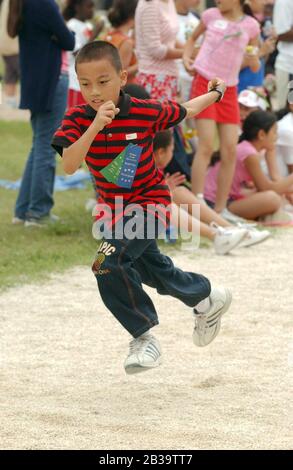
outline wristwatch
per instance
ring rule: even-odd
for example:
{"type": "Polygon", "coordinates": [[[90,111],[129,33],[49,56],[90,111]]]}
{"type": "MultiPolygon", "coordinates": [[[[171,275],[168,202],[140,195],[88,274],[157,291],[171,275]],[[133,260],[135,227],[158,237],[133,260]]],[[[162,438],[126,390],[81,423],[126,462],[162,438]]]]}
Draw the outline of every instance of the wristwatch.
{"type": "Polygon", "coordinates": [[[218,100],[217,98],[216,102],[220,102],[222,99],[224,95],[224,92],[219,89],[220,88],[214,87],[208,91],[210,92],[214,92],[214,91],[218,93],[219,95],[218,100]]]}

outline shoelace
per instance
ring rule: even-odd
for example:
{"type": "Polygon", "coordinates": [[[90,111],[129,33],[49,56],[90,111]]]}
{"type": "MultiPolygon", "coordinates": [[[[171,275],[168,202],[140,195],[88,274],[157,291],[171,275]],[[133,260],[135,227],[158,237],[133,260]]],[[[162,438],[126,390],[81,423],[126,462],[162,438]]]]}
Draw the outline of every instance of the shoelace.
{"type": "Polygon", "coordinates": [[[233,227],[223,227],[219,226],[216,222],[211,222],[210,225],[211,228],[215,229],[216,232],[222,235],[231,233],[233,231],[233,227]]]}
{"type": "Polygon", "coordinates": [[[142,346],[150,341],[151,337],[147,337],[145,338],[137,338],[133,339],[130,343],[130,349],[129,353],[132,354],[137,352],[142,346]]]}

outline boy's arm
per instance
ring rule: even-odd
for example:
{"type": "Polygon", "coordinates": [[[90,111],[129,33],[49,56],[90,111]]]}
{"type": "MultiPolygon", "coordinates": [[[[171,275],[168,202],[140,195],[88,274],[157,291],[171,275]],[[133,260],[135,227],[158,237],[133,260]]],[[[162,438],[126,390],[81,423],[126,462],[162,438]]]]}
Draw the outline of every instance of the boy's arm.
{"type": "Polygon", "coordinates": [[[120,110],[114,106],[116,105],[112,101],[108,101],[101,106],[98,111],[95,118],[92,123],[87,130],[78,140],[68,147],[63,150],[63,154],[62,163],[64,171],[68,174],[72,174],[79,168],[87,154],[90,147],[96,136],[106,125],[110,124],[120,110]]]}
{"type": "Polygon", "coordinates": [[[192,99],[186,102],[181,105],[187,110],[186,118],[191,118],[195,116],[212,104],[221,100],[226,90],[226,86],[223,80],[217,78],[212,80],[208,84],[208,92],[201,96],[192,99]]]}

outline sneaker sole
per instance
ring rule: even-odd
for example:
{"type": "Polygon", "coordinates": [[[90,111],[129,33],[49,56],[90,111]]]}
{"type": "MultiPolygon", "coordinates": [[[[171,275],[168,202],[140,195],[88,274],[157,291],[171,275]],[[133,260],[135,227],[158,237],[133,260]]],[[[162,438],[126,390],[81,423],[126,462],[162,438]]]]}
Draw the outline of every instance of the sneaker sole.
{"type": "Polygon", "coordinates": [[[218,321],[214,336],[212,337],[210,341],[204,344],[197,344],[194,339],[195,337],[194,333],[193,335],[193,340],[194,344],[198,347],[203,347],[207,346],[212,343],[217,336],[221,328],[221,320],[223,315],[227,312],[231,305],[232,301],[232,293],[229,289],[225,288],[226,300],[226,301],[222,308],[217,312],[220,312],[218,321]]]}
{"type": "Polygon", "coordinates": [[[153,366],[147,366],[149,367],[137,365],[129,366],[127,366],[124,368],[126,373],[129,375],[132,375],[148,371],[149,370],[153,369],[161,365],[161,361],[158,360],[153,366]]]}
{"type": "Polygon", "coordinates": [[[24,224],[24,227],[27,228],[33,228],[31,227],[42,228],[47,226],[44,224],[40,224],[26,221],[24,224]]]}

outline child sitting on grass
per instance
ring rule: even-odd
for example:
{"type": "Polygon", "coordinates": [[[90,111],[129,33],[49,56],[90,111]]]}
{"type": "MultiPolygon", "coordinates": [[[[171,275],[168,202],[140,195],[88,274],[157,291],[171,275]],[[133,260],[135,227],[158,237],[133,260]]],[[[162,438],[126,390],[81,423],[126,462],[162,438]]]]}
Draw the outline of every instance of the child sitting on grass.
{"type": "MultiPolygon", "coordinates": [[[[229,196],[228,209],[233,213],[245,219],[256,220],[274,213],[279,210],[282,204],[282,196],[293,192],[293,174],[275,181],[271,180],[263,171],[261,164],[261,152],[273,150],[276,144],[277,136],[277,131],[276,116],[272,113],[264,111],[254,111],[245,120],[243,126],[243,133],[237,148],[237,159],[235,171],[229,196]]],[[[219,162],[209,169],[206,180],[205,189],[205,199],[212,207],[216,200],[217,175],[219,170],[219,162]]]]}

